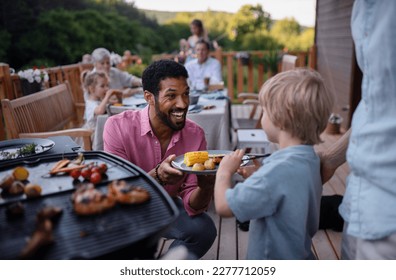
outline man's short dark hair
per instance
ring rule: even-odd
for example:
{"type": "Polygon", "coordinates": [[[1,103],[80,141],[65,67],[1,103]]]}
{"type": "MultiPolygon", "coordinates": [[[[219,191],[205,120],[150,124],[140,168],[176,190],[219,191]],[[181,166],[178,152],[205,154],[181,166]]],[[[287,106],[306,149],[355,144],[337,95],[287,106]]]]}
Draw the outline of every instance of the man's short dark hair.
{"type": "Polygon", "coordinates": [[[201,44],[205,44],[208,50],[211,50],[211,46],[210,44],[207,40],[203,39],[199,39],[196,43],[196,45],[201,44]]]}
{"type": "Polygon", "coordinates": [[[160,89],[159,86],[161,81],[167,78],[178,78],[183,77],[187,79],[188,75],[187,71],[183,65],[172,60],[158,60],[149,65],[144,71],[142,77],[143,90],[146,90],[152,93],[157,97],[160,89]]]}

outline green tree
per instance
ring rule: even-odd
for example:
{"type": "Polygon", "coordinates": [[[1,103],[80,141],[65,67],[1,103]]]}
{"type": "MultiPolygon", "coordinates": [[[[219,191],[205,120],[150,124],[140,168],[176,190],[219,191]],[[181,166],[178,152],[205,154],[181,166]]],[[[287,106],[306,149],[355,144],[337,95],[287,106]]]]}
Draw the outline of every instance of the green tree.
{"type": "Polygon", "coordinates": [[[234,39],[237,43],[241,42],[244,36],[249,33],[253,33],[260,30],[269,30],[271,23],[271,18],[269,13],[265,12],[260,4],[255,5],[257,6],[249,5],[245,5],[241,7],[238,11],[232,18],[228,27],[228,33],[230,37],[234,39]]]}
{"type": "Polygon", "coordinates": [[[300,34],[299,38],[299,42],[297,47],[297,50],[307,51],[309,48],[313,46],[314,42],[314,35],[315,33],[314,28],[307,28],[300,34]]]}
{"type": "Polygon", "coordinates": [[[137,43],[133,40],[141,35],[138,33],[139,26],[136,22],[128,20],[112,12],[101,14],[97,11],[89,10],[75,12],[59,9],[43,13],[39,18],[38,23],[32,32],[24,35],[18,43],[21,58],[28,64],[33,58],[38,59],[47,59],[56,65],[68,64],[79,61],[83,53],[90,53],[95,48],[100,47],[104,47],[116,52],[121,53],[126,49],[136,50],[137,43]]]}
{"type": "Polygon", "coordinates": [[[6,55],[11,44],[11,35],[5,30],[1,30],[0,28],[0,43],[1,41],[0,48],[0,61],[8,62],[7,61],[7,57],[6,55]]]}
{"type": "Polygon", "coordinates": [[[260,31],[257,31],[245,34],[243,37],[243,40],[236,50],[270,50],[281,49],[282,45],[275,39],[270,35],[268,31],[264,30],[260,31]]]}
{"type": "Polygon", "coordinates": [[[286,18],[275,22],[272,27],[270,33],[273,38],[274,38],[281,44],[285,47],[289,49],[295,49],[298,44],[298,38],[301,32],[301,27],[299,23],[293,18],[286,18]]]}

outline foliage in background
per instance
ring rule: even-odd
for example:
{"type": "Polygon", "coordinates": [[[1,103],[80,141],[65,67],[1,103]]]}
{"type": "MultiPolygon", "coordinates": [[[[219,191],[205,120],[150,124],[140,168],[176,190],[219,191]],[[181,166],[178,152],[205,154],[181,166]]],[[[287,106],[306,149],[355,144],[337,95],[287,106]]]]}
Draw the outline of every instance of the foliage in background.
{"type": "Polygon", "coordinates": [[[277,40],[281,44],[286,48],[290,50],[305,50],[313,45],[314,41],[314,29],[310,28],[303,31],[299,23],[293,18],[287,18],[275,22],[270,32],[271,36],[277,40]]]}
{"type": "Polygon", "coordinates": [[[35,66],[43,66],[48,67],[79,62],[84,53],[91,53],[96,47],[105,47],[114,52],[121,54],[128,49],[134,54],[141,56],[145,64],[149,63],[153,54],[178,52],[180,38],[187,38],[190,34],[189,23],[195,18],[202,19],[212,41],[216,40],[225,51],[232,50],[259,50],[288,48],[290,50],[305,50],[313,44],[314,32],[312,28],[304,30],[294,19],[287,19],[273,22],[269,13],[260,5],[245,5],[235,14],[208,10],[204,12],[192,12],[170,13],[174,16],[164,24],[160,24],[151,18],[155,13],[147,16],[141,11],[134,7],[134,3],[128,3],[122,0],[0,0],[0,60],[7,63],[12,67],[18,69],[35,66]]]}
{"type": "Polygon", "coordinates": [[[271,18],[269,13],[265,12],[260,4],[255,5],[257,6],[250,5],[246,5],[242,6],[236,14],[234,14],[227,28],[227,30],[229,37],[235,40],[235,44],[239,45],[247,34],[255,33],[258,31],[268,31],[272,23],[271,18]]]}
{"type": "Polygon", "coordinates": [[[1,30],[0,28],[0,43],[1,41],[0,48],[0,61],[6,61],[7,59],[7,51],[9,48],[11,44],[11,35],[5,30],[1,30]]]}
{"type": "Polygon", "coordinates": [[[275,75],[278,71],[278,66],[281,60],[282,56],[282,54],[275,50],[271,50],[266,54],[265,54],[263,58],[264,70],[266,72],[270,71],[273,74],[271,75],[275,75]]]}
{"type": "Polygon", "coordinates": [[[134,64],[132,65],[131,65],[125,70],[129,73],[135,76],[141,77],[144,71],[148,65],[146,64],[134,64]]]}

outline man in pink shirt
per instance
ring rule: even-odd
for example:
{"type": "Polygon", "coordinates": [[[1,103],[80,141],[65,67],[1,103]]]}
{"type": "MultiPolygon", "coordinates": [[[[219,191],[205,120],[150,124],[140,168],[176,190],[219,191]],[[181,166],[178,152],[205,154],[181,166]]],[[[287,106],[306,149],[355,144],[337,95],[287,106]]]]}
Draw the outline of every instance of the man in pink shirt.
{"type": "Polygon", "coordinates": [[[144,72],[142,78],[145,98],[149,106],[140,111],[126,111],[108,119],[104,128],[104,150],[128,160],[143,169],[160,183],[174,200],[180,211],[180,216],[163,237],[175,239],[170,248],[180,245],[184,245],[194,257],[201,258],[209,249],[213,243],[217,234],[215,226],[211,219],[205,212],[212,197],[213,191],[214,176],[205,176],[187,175],[171,166],[171,162],[178,156],[190,151],[206,150],[206,142],[203,129],[193,122],[186,118],[189,104],[189,88],[187,82],[188,75],[186,69],[181,64],[168,60],[162,60],[152,63],[144,72]]]}

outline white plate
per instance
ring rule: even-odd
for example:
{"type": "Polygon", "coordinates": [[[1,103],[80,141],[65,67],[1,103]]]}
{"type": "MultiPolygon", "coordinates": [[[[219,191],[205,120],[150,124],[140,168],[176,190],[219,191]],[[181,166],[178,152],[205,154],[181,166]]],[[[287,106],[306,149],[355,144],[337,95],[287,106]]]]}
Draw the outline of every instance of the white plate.
{"type": "MultiPolygon", "coordinates": [[[[216,169],[211,170],[195,171],[192,170],[192,167],[187,167],[184,163],[184,154],[175,158],[175,160],[171,163],[173,167],[177,169],[182,171],[182,172],[190,174],[203,175],[215,174],[217,172],[218,166],[217,164],[215,168],[216,169]]],[[[223,155],[231,153],[233,151],[225,150],[208,150],[209,156],[212,155],[223,155]]],[[[241,164],[241,166],[245,166],[249,161],[249,157],[245,155],[241,164]]]]}
{"type": "Polygon", "coordinates": [[[38,154],[43,153],[53,148],[55,144],[52,140],[48,139],[34,138],[24,138],[20,139],[16,139],[3,141],[0,142],[0,160],[8,160],[17,158],[21,158],[33,156],[38,154]],[[24,146],[29,144],[34,144],[36,145],[35,149],[35,153],[30,154],[26,155],[18,155],[18,150],[24,146]],[[8,152],[11,155],[6,156],[8,152]]]}

